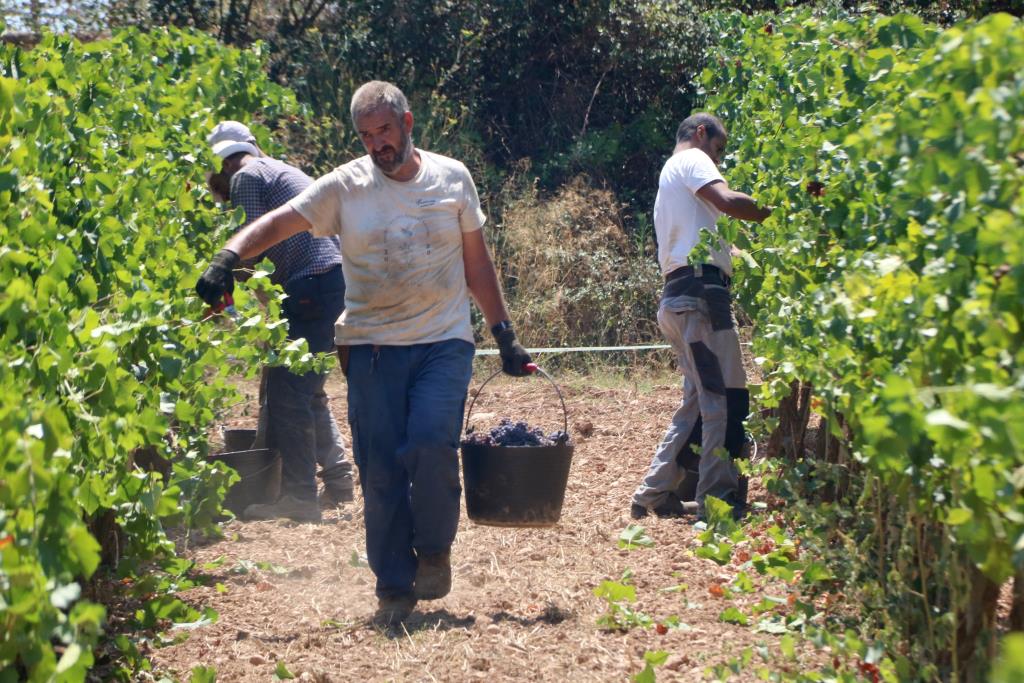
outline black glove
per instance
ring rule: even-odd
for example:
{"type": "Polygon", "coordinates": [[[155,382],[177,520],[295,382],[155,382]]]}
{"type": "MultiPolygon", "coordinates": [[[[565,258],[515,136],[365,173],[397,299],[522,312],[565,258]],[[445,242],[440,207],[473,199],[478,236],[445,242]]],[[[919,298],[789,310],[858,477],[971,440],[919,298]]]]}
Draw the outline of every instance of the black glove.
{"type": "Polygon", "coordinates": [[[531,373],[524,366],[532,362],[532,358],[526,350],[518,341],[510,323],[504,321],[492,327],[492,333],[497,341],[502,362],[502,370],[507,374],[513,376],[524,376],[531,373]]]}
{"type": "Polygon", "coordinates": [[[232,271],[240,261],[239,255],[228,249],[223,249],[215,255],[210,264],[196,284],[196,291],[199,295],[208,305],[213,306],[220,302],[226,293],[232,293],[234,288],[234,279],[232,271]]]}

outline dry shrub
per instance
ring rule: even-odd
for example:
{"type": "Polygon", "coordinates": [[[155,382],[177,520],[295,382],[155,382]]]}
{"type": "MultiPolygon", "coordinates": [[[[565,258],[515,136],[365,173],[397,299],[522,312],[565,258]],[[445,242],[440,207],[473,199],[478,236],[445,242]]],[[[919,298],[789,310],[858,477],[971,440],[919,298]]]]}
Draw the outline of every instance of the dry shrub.
{"type": "Polygon", "coordinates": [[[621,345],[648,342],[657,338],[656,311],[660,279],[656,263],[644,239],[635,239],[625,231],[616,197],[609,190],[592,187],[586,177],[578,177],[549,198],[542,198],[534,185],[523,186],[512,179],[505,189],[503,220],[497,235],[498,264],[503,272],[506,290],[521,338],[530,346],[572,346],[621,345]]]}

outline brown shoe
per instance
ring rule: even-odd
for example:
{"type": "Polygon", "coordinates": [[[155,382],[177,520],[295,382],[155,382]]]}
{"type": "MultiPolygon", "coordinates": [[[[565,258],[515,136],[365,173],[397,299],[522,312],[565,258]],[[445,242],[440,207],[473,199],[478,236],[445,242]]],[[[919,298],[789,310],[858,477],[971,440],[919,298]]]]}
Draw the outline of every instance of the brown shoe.
{"type": "Polygon", "coordinates": [[[442,598],[451,591],[452,578],[450,558],[450,551],[418,556],[418,563],[414,586],[415,595],[418,600],[434,600],[442,598]]]}
{"type": "Polygon", "coordinates": [[[379,628],[386,628],[400,624],[410,617],[415,607],[417,600],[413,595],[406,594],[401,595],[378,598],[378,607],[370,622],[379,628]]]}

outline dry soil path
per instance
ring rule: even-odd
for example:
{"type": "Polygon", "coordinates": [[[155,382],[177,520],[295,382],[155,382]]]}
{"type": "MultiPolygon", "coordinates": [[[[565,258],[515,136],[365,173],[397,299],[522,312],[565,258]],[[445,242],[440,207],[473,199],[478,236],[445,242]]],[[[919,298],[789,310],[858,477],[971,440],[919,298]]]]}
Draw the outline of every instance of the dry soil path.
{"type": "MultiPolygon", "coordinates": [[[[194,665],[216,666],[219,681],[272,681],[279,660],[301,681],[626,681],[643,668],[644,651],[666,650],[671,656],[657,671],[657,681],[701,681],[710,666],[738,657],[745,647],[765,646],[773,658],[778,654],[778,636],[719,621],[727,606],[749,607],[767,594],[785,597],[790,587],[756,578],[756,592],[728,599],[715,586],[732,581],[741,568],[694,557],[697,534],[688,521],[649,518],[641,522],[656,545],[630,552],[617,547],[618,536],[629,523],[628,501],[680,397],[680,387],[669,378],[649,387],[596,388],[585,384],[564,387],[576,449],[560,525],[547,529],[509,529],[478,526],[463,516],[453,553],[454,587],[448,598],[422,604],[403,630],[382,633],[366,623],[375,606],[372,575],[361,560],[364,550],[361,500],[328,514],[323,525],[232,521],[226,525],[226,539],[187,551],[213,578],[213,583],[183,593],[185,600],[217,610],[219,621],[193,631],[185,642],[149,653],[156,667],[186,682],[194,665]],[[680,628],[635,627],[623,632],[606,632],[596,625],[608,606],[592,592],[603,580],[617,580],[631,570],[638,600],[630,607],[660,622],[678,616],[680,628]]],[[[501,379],[487,386],[477,409],[485,422],[507,414],[553,430],[560,411],[548,384],[538,380],[501,379]]],[[[344,385],[335,373],[328,386],[332,407],[347,438],[344,385]]],[[[228,422],[235,426],[252,425],[251,406],[228,422]]],[[[732,680],[748,680],[752,670],[732,680]]]]}

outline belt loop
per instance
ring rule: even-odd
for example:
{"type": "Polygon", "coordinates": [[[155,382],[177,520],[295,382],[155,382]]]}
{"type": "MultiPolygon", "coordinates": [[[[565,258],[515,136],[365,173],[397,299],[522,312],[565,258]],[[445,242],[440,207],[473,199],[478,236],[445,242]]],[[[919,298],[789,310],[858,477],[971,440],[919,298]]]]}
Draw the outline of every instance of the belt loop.
{"type": "Polygon", "coordinates": [[[701,264],[697,264],[693,266],[694,277],[698,279],[702,278],[703,273],[703,269],[701,264]]]}

